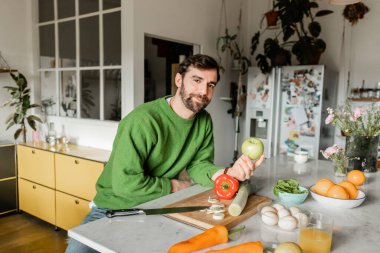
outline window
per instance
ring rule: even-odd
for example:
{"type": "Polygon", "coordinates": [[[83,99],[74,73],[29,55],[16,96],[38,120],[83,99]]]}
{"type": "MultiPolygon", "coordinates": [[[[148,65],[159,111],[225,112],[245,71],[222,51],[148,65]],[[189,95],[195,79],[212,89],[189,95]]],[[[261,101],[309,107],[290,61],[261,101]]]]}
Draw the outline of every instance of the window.
{"type": "Polygon", "coordinates": [[[46,114],[64,117],[119,121],[121,117],[121,0],[38,0],[39,16],[39,46],[40,50],[39,61],[39,68],[41,84],[41,103],[46,114]]]}

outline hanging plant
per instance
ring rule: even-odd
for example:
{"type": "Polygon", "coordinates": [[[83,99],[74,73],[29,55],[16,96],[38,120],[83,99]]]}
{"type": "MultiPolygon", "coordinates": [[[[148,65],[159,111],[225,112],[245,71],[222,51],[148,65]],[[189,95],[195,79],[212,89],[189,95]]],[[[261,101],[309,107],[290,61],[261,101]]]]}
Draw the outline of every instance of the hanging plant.
{"type": "Polygon", "coordinates": [[[359,20],[359,19],[363,19],[364,15],[370,10],[366,5],[360,2],[359,3],[348,5],[344,8],[343,13],[344,18],[348,20],[351,24],[351,25],[355,25],[359,20]]]}
{"type": "MultiPolygon", "coordinates": [[[[283,0],[275,0],[274,8],[278,10],[281,27],[280,31],[276,33],[274,38],[265,40],[264,45],[264,53],[256,56],[257,63],[263,73],[269,73],[273,67],[278,66],[291,65],[291,52],[295,55],[300,64],[304,65],[313,64],[318,64],[321,54],[326,50],[326,44],[322,39],[318,38],[322,30],[320,23],[316,21],[316,17],[321,17],[332,13],[331,10],[316,10],[320,7],[317,2],[310,0],[299,0],[295,1],[283,0]],[[277,39],[282,33],[282,43],[277,39]]],[[[260,31],[253,36],[251,42],[251,54],[254,53],[259,43],[260,35],[268,29],[266,27],[262,32],[260,31]]]]}

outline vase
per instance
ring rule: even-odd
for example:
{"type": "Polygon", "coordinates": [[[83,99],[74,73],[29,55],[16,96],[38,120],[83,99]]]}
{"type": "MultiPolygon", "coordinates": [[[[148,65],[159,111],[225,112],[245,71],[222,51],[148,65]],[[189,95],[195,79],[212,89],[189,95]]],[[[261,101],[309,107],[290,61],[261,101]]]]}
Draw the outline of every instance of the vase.
{"type": "Polygon", "coordinates": [[[333,164],[334,172],[334,176],[337,177],[345,177],[347,175],[347,171],[348,161],[334,161],[333,164]]]}
{"type": "Polygon", "coordinates": [[[348,166],[348,171],[355,169],[360,170],[366,172],[377,172],[377,151],[379,143],[379,136],[366,137],[364,136],[346,136],[346,154],[350,159],[348,166]]]}

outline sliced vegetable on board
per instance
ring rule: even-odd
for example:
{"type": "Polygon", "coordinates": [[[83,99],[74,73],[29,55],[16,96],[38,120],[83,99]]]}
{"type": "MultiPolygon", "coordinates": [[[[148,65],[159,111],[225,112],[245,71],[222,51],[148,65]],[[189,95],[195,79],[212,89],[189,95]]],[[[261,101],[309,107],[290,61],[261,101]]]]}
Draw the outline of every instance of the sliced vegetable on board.
{"type": "Polygon", "coordinates": [[[228,213],[232,216],[238,216],[241,214],[245,207],[249,195],[252,194],[252,189],[251,185],[247,182],[244,182],[240,184],[239,189],[236,195],[236,196],[229,206],[228,211],[228,213]]]}

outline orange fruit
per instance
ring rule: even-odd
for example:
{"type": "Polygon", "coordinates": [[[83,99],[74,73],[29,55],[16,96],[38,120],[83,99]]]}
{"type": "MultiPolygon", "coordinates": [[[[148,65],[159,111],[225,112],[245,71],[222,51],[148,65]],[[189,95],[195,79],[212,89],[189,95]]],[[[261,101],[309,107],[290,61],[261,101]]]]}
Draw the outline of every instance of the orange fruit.
{"type": "Polygon", "coordinates": [[[355,185],[352,183],[348,181],[343,181],[337,184],[341,186],[346,190],[346,191],[349,195],[350,200],[351,199],[355,199],[358,195],[358,191],[355,185]]]}
{"type": "Polygon", "coordinates": [[[338,185],[334,185],[329,189],[327,193],[327,197],[342,199],[349,199],[349,195],[345,189],[342,186],[338,185]]]}
{"type": "Polygon", "coordinates": [[[335,183],[331,181],[332,180],[325,178],[321,178],[323,179],[318,180],[315,185],[314,188],[315,192],[321,195],[326,196],[328,191],[331,187],[335,185],[335,183]]]}
{"type": "Polygon", "coordinates": [[[362,171],[358,170],[353,170],[349,172],[348,172],[347,176],[347,180],[357,186],[359,186],[363,184],[365,182],[366,178],[365,174],[362,171]]]}

